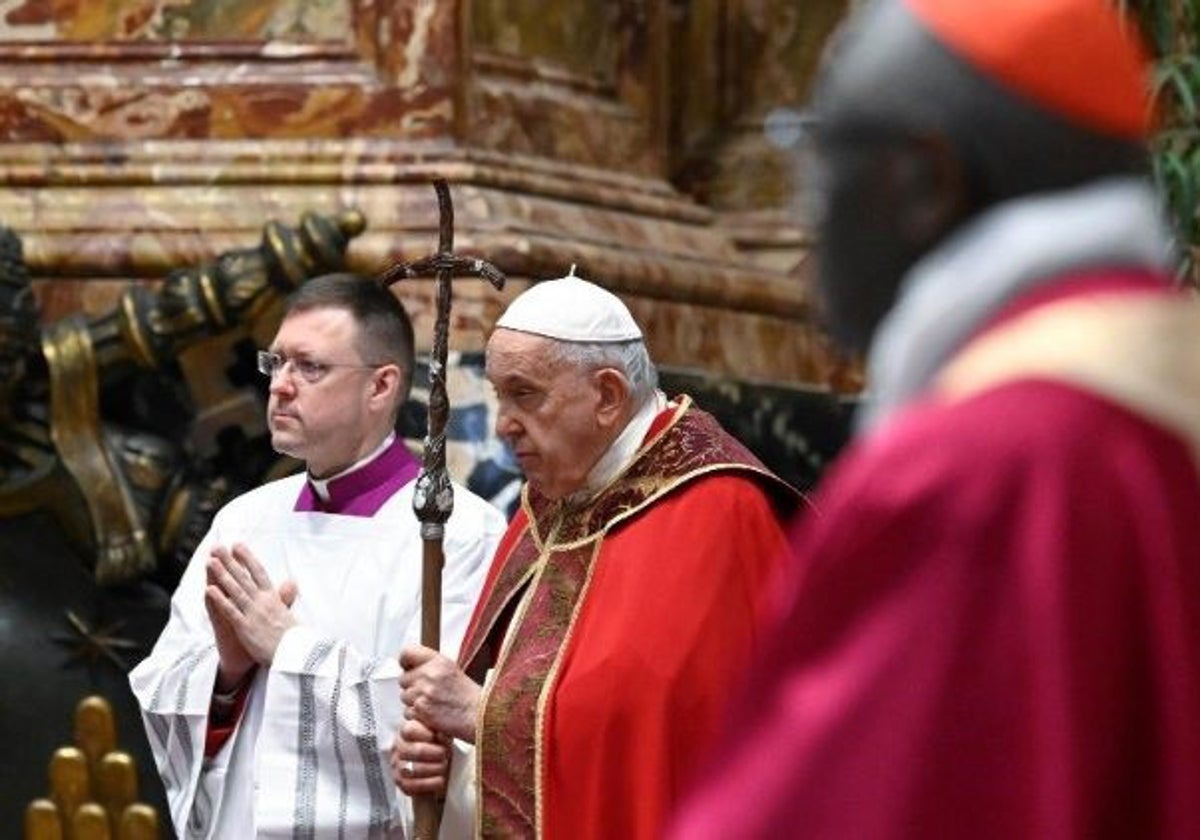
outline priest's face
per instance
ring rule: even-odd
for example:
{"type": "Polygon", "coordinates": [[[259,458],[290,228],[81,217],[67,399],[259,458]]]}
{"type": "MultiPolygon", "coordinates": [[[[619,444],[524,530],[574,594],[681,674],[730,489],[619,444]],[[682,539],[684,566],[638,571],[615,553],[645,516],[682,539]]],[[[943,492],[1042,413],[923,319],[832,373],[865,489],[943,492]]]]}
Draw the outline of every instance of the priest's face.
{"type": "Polygon", "coordinates": [[[604,420],[603,400],[593,373],[558,359],[550,339],[501,328],[494,332],[487,345],[486,374],[495,391],[499,406],[496,433],[509,444],[529,483],[549,499],[559,499],[581,488],[589,472],[612,441],[611,427],[604,420]]]}
{"type": "Polygon", "coordinates": [[[285,361],[271,377],[267,416],[273,449],[279,452],[303,460],[314,477],[326,477],[340,471],[366,455],[381,441],[387,414],[380,415],[379,368],[368,364],[358,351],[358,327],[351,314],[342,308],[317,308],[286,315],[269,350],[285,361]]]}

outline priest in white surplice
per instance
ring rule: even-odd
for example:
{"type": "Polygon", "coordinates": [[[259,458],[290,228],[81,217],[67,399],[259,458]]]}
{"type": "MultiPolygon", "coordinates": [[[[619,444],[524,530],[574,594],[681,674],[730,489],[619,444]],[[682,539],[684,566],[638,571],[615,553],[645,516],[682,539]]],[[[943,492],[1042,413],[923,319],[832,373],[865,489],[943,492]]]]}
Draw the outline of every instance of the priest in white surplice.
{"type": "MultiPolygon", "coordinates": [[[[295,293],[269,351],[259,353],[259,369],[271,379],[267,418],[274,449],[305,461],[307,471],[245,493],[219,511],[173,596],[171,617],[154,650],[130,675],[165,788],[175,829],[182,838],[319,837],[402,838],[412,807],[390,780],[387,762],[392,736],[402,721],[397,653],[420,638],[421,542],[411,500],[418,464],[393,432],[396,415],[410,387],[413,365],[413,329],[393,294],[372,281],[344,274],[310,280],[295,293]]],[[[459,486],[445,534],[443,648],[454,657],[504,523],[499,511],[459,486]]]]}

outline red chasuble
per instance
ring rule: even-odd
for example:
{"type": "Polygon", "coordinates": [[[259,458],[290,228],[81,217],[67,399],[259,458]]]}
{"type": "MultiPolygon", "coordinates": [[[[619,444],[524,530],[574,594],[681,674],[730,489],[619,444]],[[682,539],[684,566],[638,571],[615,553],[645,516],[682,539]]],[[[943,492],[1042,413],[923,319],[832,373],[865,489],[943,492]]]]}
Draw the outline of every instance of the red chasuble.
{"type": "Polygon", "coordinates": [[[670,836],[679,840],[738,837],[887,838],[1200,838],[1200,480],[1200,312],[1175,295],[1084,295],[1003,323],[951,363],[935,394],[845,454],[817,496],[821,517],[809,517],[798,547],[815,564],[796,580],[794,596],[746,695],[742,716],[670,836]]]}
{"type": "Polygon", "coordinates": [[[479,822],[483,837],[656,838],[719,725],[731,689],[757,640],[770,588],[788,555],[785,530],[800,497],[772,475],[750,453],[684,397],[660,430],[658,422],[631,465],[597,496],[576,510],[544,499],[527,486],[521,507],[503,540],[462,649],[465,668],[479,680],[490,667],[496,669],[483,697],[476,757],[479,780],[479,822]]]}

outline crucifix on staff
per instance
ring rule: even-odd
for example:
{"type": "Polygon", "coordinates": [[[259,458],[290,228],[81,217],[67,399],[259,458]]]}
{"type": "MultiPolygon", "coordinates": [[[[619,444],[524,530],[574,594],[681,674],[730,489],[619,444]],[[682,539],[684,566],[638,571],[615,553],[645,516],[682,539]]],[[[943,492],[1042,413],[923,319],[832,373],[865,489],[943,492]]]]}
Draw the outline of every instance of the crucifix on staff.
{"type": "MultiPolygon", "coordinates": [[[[421,607],[421,645],[436,650],[441,646],[442,571],[444,563],[443,543],[446,523],[453,509],[453,489],[446,464],[446,425],[449,413],[449,400],[446,387],[446,370],[453,277],[483,277],[498,290],[503,288],[506,278],[494,265],[481,259],[457,256],[453,252],[453,206],[447,182],[438,178],[434,183],[439,209],[439,245],[436,253],[415,261],[396,264],[381,274],[378,280],[388,287],[404,279],[436,277],[436,319],[429,365],[430,378],[428,424],[424,445],[423,467],[417,479],[413,499],[413,509],[420,523],[423,548],[423,577],[421,607]]],[[[441,800],[431,794],[414,797],[415,837],[419,840],[432,840],[437,837],[442,807],[441,800]]]]}

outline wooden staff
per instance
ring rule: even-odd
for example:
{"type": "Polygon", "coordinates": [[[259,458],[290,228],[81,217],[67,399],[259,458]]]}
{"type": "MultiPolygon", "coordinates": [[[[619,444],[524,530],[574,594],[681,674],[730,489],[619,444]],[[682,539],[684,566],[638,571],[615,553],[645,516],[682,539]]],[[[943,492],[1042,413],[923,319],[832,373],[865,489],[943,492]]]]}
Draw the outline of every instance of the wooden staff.
{"type": "MultiPolygon", "coordinates": [[[[446,467],[446,448],[445,429],[450,409],[445,380],[451,303],[451,285],[454,277],[475,276],[486,278],[498,291],[504,287],[505,277],[495,266],[481,259],[459,257],[453,254],[453,207],[447,182],[442,178],[433,181],[439,205],[439,247],[435,254],[416,261],[396,264],[380,275],[379,282],[388,287],[402,279],[436,276],[437,296],[435,331],[429,366],[430,384],[427,434],[424,444],[423,466],[414,488],[414,510],[420,523],[423,548],[422,623],[421,644],[437,650],[440,645],[444,525],[453,509],[453,489],[446,467]]],[[[424,794],[414,798],[414,829],[416,840],[437,840],[444,801],[432,795],[424,794]]]]}

